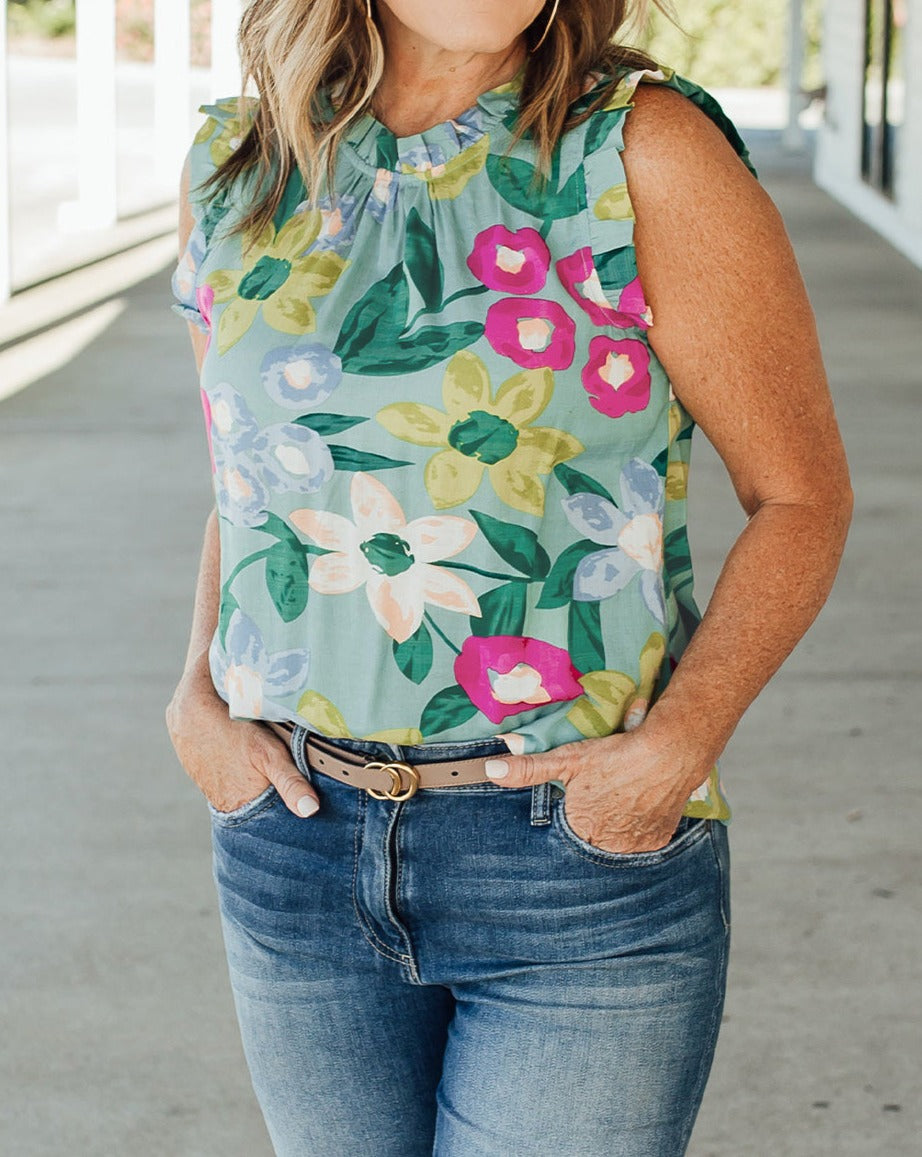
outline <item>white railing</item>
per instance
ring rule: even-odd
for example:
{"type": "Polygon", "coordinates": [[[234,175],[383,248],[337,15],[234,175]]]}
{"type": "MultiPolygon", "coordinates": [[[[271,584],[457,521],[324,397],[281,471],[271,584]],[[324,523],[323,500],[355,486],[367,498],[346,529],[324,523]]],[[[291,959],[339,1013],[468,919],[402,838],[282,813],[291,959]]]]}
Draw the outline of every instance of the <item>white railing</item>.
{"type": "MultiPolygon", "coordinates": [[[[116,82],[116,0],[76,0],[77,197],[59,206],[58,225],[67,232],[104,230],[114,225],[119,217],[118,180],[118,137],[116,82]]],[[[150,169],[154,189],[174,187],[184,151],[188,147],[193,76],[190,64],[190,0],[154,0],[154,58],[152,80],[154,114],[153,153],[150,169]]],[[[10,130],[8,96],[9,61],[6,34],[7,0],[0,0],[0,303],[11,293],[11,184],[16,175],[10,172],[10,130]]],[[[210,97],[229,95],[240,85],[235,32],[246,0],[211,0],[211,62],[208,87],[210,97]]]]}

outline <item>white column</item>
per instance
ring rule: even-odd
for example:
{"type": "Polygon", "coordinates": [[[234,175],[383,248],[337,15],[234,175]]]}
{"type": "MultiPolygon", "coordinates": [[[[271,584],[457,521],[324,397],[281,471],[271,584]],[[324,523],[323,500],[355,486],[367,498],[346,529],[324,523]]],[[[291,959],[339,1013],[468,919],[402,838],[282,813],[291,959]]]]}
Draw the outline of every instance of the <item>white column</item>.
{"type": "Polygon", "coordinates": [[[154,13],[154,108],[155,130],[155,169],[158,183],[170,188],[175,186],[189,142],[190,124],[190,0],[155,0],[154,13]]]}
{"type": "Polygon", "coordinates": [[[10,209],[10,168],[9,159],[10,137],[8,99],[8,63],[6,25],[7,21],[7,0],[0,0],[0,303],[8,299],[11,291],[11,232],[10,209]]]}
{"type": "Polygon", "coordinates": [[[61,204],[58,220],[64,229],[102,229],[114,224],[117,218],[117,135],[115,69],[116,51],[116,0],[76,0],[77,111],[78,201],[61,204]]]}
{"type": "Polygon", "coordinates": [[[782,138],[784,147],[793,151],[801,151],[805,145],[804,133],[799,124],[799,115],[803,108],[803,98],[801,94],[804,60],[804,45],[803,0],[789,0],[788,23],[788,41],[786,74],[788,94],[788,113],[787,122],[782,138]]]}
{"type": "Polygon", "coordinates": [[[214,100],[238,95],[240,90],[240,65],[237,44],[237,33],[244,6],[243,0],[211,0],[211,63],[210,98],[214,100]]]}

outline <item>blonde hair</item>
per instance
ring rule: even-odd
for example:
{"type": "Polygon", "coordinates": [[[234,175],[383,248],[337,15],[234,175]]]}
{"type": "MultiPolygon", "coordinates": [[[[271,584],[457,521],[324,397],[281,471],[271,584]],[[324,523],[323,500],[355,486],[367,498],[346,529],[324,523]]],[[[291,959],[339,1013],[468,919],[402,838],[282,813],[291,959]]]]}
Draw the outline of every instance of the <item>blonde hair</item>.
{"type": "MultiPolygon", "coordinates": [[[[202,185],[205,192],[220,193],[242,178],[246,179],[245,212],[233,231],[258,233],[272,220],[293,172],[299,169],[311,202],[316,203],[321,187],[332,188],[335,154],[348,127],[367,110],[384,70],[384,46],[376,24],[367,19],[366,0],[251,0],[238,30],[244,90],[252,80],[260,99],[252,106],[241,100],[241,122],[249,127],[240,145],[202,185]],[[335,109],[329,102],[329,93],[336,93],[335,109]]],[[[637,25],[647,11],[647,0],[564,0],[540,48],[527,56],[514,141],[529,133],[535,142],[539,174],[549,173],[553,150],[562,135],[601,106],[617,83],[618,70],[656,66],[641,52],[615,43],[616,35],[626,23],[637,25]],[[587,108],[573,116],[568,108],[593,70],[616,78],[587,108]]],[[[544,31],[553,1],[549,1],[525,34],[529,45],[536,44],[544,31]]],[[[660,0],[651,0],[658,7],[668,6],[660,0]]]]}

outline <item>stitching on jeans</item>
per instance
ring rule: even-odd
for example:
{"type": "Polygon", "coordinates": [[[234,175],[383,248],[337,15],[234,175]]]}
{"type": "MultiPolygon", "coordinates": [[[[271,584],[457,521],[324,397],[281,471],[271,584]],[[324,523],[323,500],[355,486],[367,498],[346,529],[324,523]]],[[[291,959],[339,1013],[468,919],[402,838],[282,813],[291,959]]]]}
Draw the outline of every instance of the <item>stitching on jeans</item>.
{"type": "Polygon", "coordinates": [[[564,795],[558,799],[558,810],[554,820],[553,828],[575,854],[588,861],[608,867],[642,868],[648,866],[655,866],[668,861],[675,856],[698,844],[709,832],[707,825],[712,821],[703,820],[696,826],[690,828],[672,844],[663,849],[647,853],[607,853],[601,849],[599,855],[593,855],[576,843],[580,838],[572,828],[566,818],[564,810],[564,795]]]}
{"type": "MultiPolygon", "coordinates": [[[[717,998],[711,1017],[706,1048],[702,1051],[691,1104],[692,1108],[688,1115],[682,1137],[682,1154],[686,1151],[703,1097],[722,1020],[729,939],[729,926],[724,918],[724,934],[721,940],[718,965],[714,972],[715,993],[717,998]]],[[[708,832],[710,844],[715,857],[720,895],[721,914],[723,917],[723,889],[724,875],[713,834],[713,821],[703,821],[709,824],[708,832]]]]}
{"type": "Polygon", "coordinates": [[[359,839],[360,831],[364,828],[365,798],[360,794],[357,800],[358,810],[355,823],[352,892],[353,909],[361,932],[363,936],[373,949],[386,958],[404,964],[409,963],[409,959],[393,952],[384,942],[379,940],[373,930],[367,923],[358,904],[357,893],[357,886],[359,851],[359,839]]]}
{"type": "Polygon", "coordinates": [[[725,932],[729,933],[731,926],[730,915],[725,904],[726,880],[726,875],[716,843],[716,830],[712,822],[709,832],[710,839],[715,859],[720,886],[719,893],[719,908],[725,932]]]}
{"type": "MultiPolygon", "coordinates": [[[[389,914],[393,922],[397,927],[407,948],[407,967],[411,977],[416,983],[422,983],[418,973],[417,964],[413,949],[412,941],[404,924],[399,918],[396,910],[392,911],[390,904],[390,895],[389,890],[386,894],[386,900],[389,914]]],[[[399,822],[403,814],[404,804],[397,803],[393,821],[391,825],[394,835],[394,852],[396,861],[395,896],[398,900],[401,893],[403,874],[403,860],[400,854],[401,830],[399,822]]]]}
{"type": "Polygon", "coordinates": [[[388,819],[385,836],[386,840],[385,844],[387,852],[385,863],[384,884],[384,899],[385,907],[389,920],[404,942],[408,946],[406,933],[391,903],[391,880],[394,880],[395,889],[399,889],[401,864],[399,855],[396,855],[397,829],[401,808],[399,803],[392,811],[388,819]],[[390,854],[392,838],[393,842],[397,867],[396,875],[392,877],[391,870],[391,858],[390,854]]]}
{"type": "Polygon", "coordinates": [[[209,809],[215,822],[220,826],[230,828],[247,823],[275,805],[280,797],[274,785],[270,785],[253,800],[230,812],[221,812],[209,804],[209,809]],[[262,796],[266,796],[258,805],[254,807],[262,796]]]}

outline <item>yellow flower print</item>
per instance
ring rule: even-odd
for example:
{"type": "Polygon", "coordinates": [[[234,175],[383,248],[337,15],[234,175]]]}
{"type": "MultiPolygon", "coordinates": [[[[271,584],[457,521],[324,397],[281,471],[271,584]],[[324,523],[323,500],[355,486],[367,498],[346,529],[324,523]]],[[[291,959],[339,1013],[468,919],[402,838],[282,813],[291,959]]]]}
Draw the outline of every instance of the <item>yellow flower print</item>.
{"type": "Polygon", "coordinates": [[[427,183],[430,200],[447,200],[456,198],[463,191],[470,179],[483,169],[489,152],[490,136],[485,133],[480,140],[464,149],[461,153],[442,164],[431,166],[415,166],[405,163],[401,165],[401,172],[406,175],[412,175],[427,183]]]}
{"type": "MultiPolygon", "coordinates": [[[[238,101],[234,99],[218,102],[213,108],[225,115],[220,118],[210,114],[195,136],[195,144],[202,144],[210,140],[216,129],[220,128],[220,134],[211,142],[209,153],[211,162],[216,168],[223,164],[239,146],[250,127],[249,121],[253,114],[257,103],[256,98],[245,98],[245,108],[246,124],[241,120],[238,101]]],[[[201,112],[211,112],[211,107],[202,105],[201,112]]]]}
{"type": "Polygon", "coordinates": [[[318,238],[323,224],[322,213],[317,209],[296,213],[277,233],[272,223],[255,239],[244,239],[241,269],[215,271],[206,280],[213,290],[215,304],[227,303],[220,316],[217,332],[218,353],[224,354],[247,332],[260,310],[266,323],[276,330],[298,336],[314,331],[317,319],[309,298],[326,295],[332,289],[348,262],[330,249],[305,254],[318,238]]]}
{"type": "MultiPolygon", "coordinates": [[[[340,710],[327,698],[318,692],[311,690],[302,695],[297,708],[298,714],[320,734],[333,738],[355,738],[340,710]]],[[[415,745],[423,743],[423,736],[417,728],[381,730],[358,737],[366,740],[405,745],[415,745]]]]}
{"type": "Polygon", "coordinates": [[[443,381],[444,412],[422,404],[400,403],[384,407],[375,417],[394,436],[420,446],[445,447],[427,461],[424,483],[437,510],[455,506],[472,498],[486,472],[497,495],[508,505],[529,515],[542,516],[545,497],[544,484],[538,476],[549,474],[554,466],[579,454],[585,448],[574,436],[555,428],[530,426],[547,405],[553,390],[553,373],[547,368],[524,370],[505,381],[492,398],[488,370],[481,359],[466,349],[450,359],[443,381]]]}

